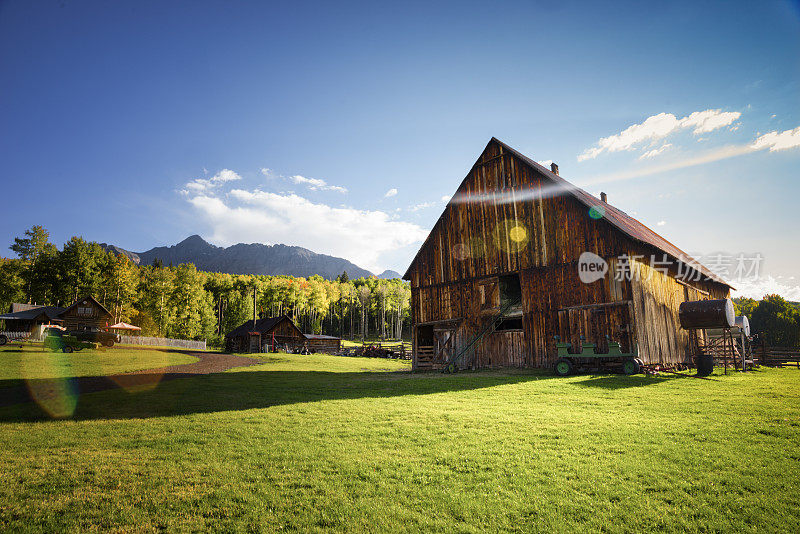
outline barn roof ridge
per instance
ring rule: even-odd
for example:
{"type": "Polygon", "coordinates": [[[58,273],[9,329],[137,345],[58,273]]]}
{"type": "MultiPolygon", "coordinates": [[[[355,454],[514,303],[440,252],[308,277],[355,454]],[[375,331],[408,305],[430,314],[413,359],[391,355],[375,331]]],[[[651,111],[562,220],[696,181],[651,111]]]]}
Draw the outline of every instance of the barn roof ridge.
{"type": "MultiPolygon", "coordinates": [[[[456,190],[456,194],[462,187],[486,150],[492,143],[496,143],[504,149],[555,183],[562,187],[580,202],[590,208],[599,206],[603,211],[603,219],[620,231],[632,239],[656,248],[678,260],[686,264],[681,258],[685,258],[694,262],[688,266],[699,270],[703,275],[712,280],[732,288],[728,283],[666,239],[636,219],[619,209],[597,198],[580,188],[493,136],[456,190]]],[[[404,279],[409,279],[409,273],[416,262],[421,252],[425,248],[451,202],[451,199],[433,226],[426,239],[420,247],[403,276],[404,279]]]]}

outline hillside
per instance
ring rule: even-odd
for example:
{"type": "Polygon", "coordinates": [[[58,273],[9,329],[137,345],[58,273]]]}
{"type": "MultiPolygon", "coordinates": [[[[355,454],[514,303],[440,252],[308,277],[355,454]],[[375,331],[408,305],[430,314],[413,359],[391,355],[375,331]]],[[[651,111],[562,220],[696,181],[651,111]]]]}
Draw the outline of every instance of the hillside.
{"type": "MultiPolygon", "coordinates": [[[[210,244],[198,235],[193,235],[175,245],[167,247],[156,247],[144,252],[132,252],[113,245],[101,244],[106,250],[125,255],[137,264],[150,265],[157,259],[166,264],[194,263],[199,270],[237,274],[286,275],[306,277],[317,274],[328,279],[334,279],[345,270],[350,278],[368,277],[374,274],[345,259],[317,253],[301,247],[282,245],[247,244],[241,243],[227,247],[220,247],[210,244]]],[[[380,277],[392,278],[384,275],[394,273],[386,270],[380,277]]]]}

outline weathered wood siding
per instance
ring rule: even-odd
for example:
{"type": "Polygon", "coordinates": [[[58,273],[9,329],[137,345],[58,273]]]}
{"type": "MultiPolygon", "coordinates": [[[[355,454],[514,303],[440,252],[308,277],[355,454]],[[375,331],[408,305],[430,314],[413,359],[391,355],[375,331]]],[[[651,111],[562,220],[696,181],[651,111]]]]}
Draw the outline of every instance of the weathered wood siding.
{"type": "MultiPolygon", "coordinates": [[[[605,335],[621,343],[624,350],[638,346],[641,358],[648,362],[684,360],[686,337],[677,324],[678,305],[685,299],[702,298],[703,294],[680,285],[673,276],[656,271],[648,266],[650,256],[662,252],[634,240],[603,219],[591,217],[588,208],[570,194],[554,188],[550,179],[494,142],[488,145],[435,225],[408,273],[412,290],[412,320],[414,325],[437,324],[440,331],[449,329],[453,339],[445,348],[451,353],[465,345],[499,306],[495,292],[498,275],[518,273],[522,292],[523,331],[493,333],[478,348],[472,364],[479,367],[508,366],[550,367],[554,362],[556,334],[577,344],[581,335],[598,344],[601,350],[607,347],[605,335]],[[587,250],[607,260],[610,269],[605,277],[589,285],[581,282],[578,275],[578,258],[587,250]],[[615,280],[617,258],[624,254],[646,256],[631,269],[650,276],[645,281],[615,280]]],[[[692,283],[714,297],[727,296],[728,286],[709,281],[692,283]]],[[[439,354],[438,364],[447,355],[439,354]]]]}

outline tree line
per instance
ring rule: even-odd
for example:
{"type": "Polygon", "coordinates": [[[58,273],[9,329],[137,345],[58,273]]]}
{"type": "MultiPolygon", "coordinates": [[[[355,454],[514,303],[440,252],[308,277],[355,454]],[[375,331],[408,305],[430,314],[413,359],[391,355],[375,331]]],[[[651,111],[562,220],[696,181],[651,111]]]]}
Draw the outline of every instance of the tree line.
{"type": "Polygon", "coordinates": [[[126,256],[108,252],[97,243],[73,236],[60,250],[49,240],[48,230],[35,225],[9,247],[19,257],[15,259],[0,259],[0,305],[5,311],[13,301],[65,307],[83,296],[91,295],[110,311],[115,322],[124,321],[141,327],[143,335],[206,340],[220,345],[226,333],[253,318],[287,315],[305,332],[351,338],[401,338],[410,332],[410,287],[403,280],[380,280],[373,277],[350,280],[346,272],[331,281],[316,275],[307,278],[287,276],[239,275],[198,271],[193,264],[164,265],[157,260],[149,266],[136,265],[126,256]]]}
{"type": "Polygon", "coordinates": [[[760,302],[750,298],[741,298],[733,299],[737,315],[745,315],[749,319],[752,333],[758,333],[758,342],[763,342],[770,346],[783,347],[800,347],[800,303],[788,301],[778,295],[766,295],[760,302]]]}

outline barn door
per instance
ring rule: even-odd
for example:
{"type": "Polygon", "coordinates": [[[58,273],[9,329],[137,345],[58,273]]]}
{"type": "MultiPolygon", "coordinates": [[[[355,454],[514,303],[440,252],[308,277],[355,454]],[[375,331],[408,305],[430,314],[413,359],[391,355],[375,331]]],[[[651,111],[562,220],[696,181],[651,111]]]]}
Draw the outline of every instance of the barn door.
{"type": "Polygon", "coordinates": [[[454,354],[454,341],[455,329],[434,329],[434,362],[441,363],[447,362],[454,354]]]}
{"type": "Polygon", "coordinates": [[[559,334],[562,340],[572,343],[575,349],[579,351],[581,344],[580,336],[584,336],[586,342],[595,343],[597,353],[604,353],[608,351],[608,344],[607,335],[614,341],[620,343],[621,352],[630,352],[632,345],[632,328],[630,308],[626,303],[611,303],[562,309],[558,311],[559,323],[559,334]]]}

